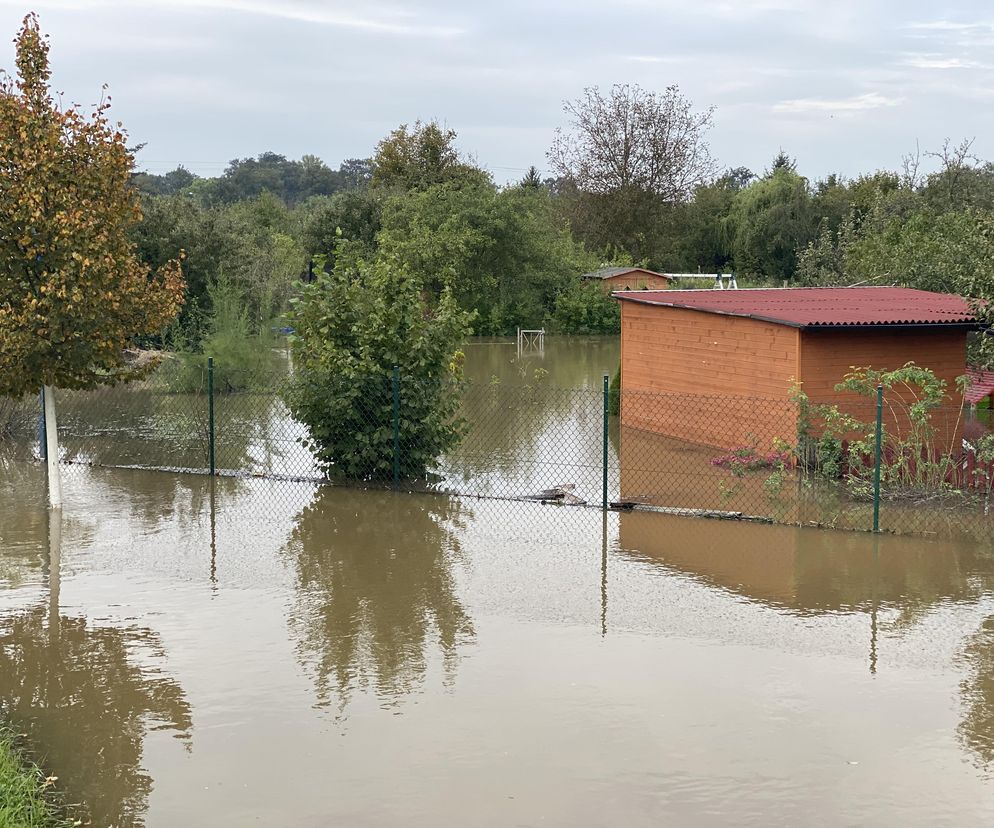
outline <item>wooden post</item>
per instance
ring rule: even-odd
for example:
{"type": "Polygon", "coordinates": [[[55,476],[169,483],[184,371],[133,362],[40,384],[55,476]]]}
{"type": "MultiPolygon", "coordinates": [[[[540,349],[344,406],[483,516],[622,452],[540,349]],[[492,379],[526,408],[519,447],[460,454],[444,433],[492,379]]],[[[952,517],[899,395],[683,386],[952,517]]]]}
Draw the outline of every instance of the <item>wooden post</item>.
{"type": "Polygon", "coordinates": [[[54,390],[51,386],[44,386],[44,406],[47,468],[48,492],[49,506],[53,509],[62,509],[62,495],[59,465],[59,453],[55,395],[54,390]]]}

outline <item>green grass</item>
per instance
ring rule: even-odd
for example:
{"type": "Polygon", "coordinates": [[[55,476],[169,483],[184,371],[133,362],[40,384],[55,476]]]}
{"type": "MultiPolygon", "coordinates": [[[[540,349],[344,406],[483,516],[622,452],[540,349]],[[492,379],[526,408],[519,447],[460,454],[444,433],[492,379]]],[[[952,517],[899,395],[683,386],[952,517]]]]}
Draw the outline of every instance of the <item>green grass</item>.
{"type": "Polygon", "coordinates": [[[37,767],[25,761],[17,750],[16,741],[10,731],[0,728],[0,828],[67,828],[74,824],[60,815],[49,794],[50,785],[46,783],[46,777],[37,767]]]}

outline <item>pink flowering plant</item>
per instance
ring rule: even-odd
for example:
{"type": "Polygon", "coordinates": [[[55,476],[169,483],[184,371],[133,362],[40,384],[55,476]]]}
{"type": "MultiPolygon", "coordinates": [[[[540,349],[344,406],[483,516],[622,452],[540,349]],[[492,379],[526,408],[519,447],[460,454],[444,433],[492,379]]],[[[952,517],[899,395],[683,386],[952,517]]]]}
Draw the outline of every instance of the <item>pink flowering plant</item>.
{"type": "Polygon", "coordinates": [[[762,453],[754,446],[741,446],[732,449],[728,453],[712,458],[710,462],[712,466],[729,470],[733,476],[740,477],[749,472],[768,470],[779,470],[792,467],[794,460],[793,454],[789,451],[778,448],[772,452],[762,453]]]}

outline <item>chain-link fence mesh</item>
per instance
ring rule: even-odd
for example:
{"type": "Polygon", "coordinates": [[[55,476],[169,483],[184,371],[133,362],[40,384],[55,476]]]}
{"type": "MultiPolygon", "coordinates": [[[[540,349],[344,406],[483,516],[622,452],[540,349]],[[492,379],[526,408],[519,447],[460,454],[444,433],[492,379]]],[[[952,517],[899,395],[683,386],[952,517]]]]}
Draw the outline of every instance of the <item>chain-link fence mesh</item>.
{"type": "MultiPolygon", "coordinates": [[[[160,372],[140,382],[82,392],[58,391],[61,457],[66,469],[97,466],[207,473],[212,464],[223,477],[394,488],[484,498],[618,508],[862,530],[872,529],[875,515],[882,532],[991,538],[994,528],[988,505],[994,480],[994,438],[989,421],[961,406],[924,407],[897,394],[886,394],[880,411],[881,443],[879,498],[875,498],[877,402],[854,394],[818,401],[749,397],[682,395],[623,390],[609,414],[609,396],[600,389],[482,383],[451,387],[391,374],[366,378],[316,405],[301,409],[293,374],[269,382],[265,390],[228,391],[239,384],[228,379],[211,395],[207,378],[177,392],[160,372]],[[310,427],[289,413],[295,398],[310,427]]],[[[39,401],[4,402],[2,427],[19,456],[38,455],[39,401]]]]}

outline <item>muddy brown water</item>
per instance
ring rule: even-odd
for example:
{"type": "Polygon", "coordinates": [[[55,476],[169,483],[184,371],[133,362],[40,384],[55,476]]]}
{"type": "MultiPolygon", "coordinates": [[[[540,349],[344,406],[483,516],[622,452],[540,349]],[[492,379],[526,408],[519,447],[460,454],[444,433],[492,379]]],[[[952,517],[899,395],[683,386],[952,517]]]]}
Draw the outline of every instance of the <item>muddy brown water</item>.
{"type": "MultiPolygon", "coordinates": [[[[344,825],[975,824],[994,819],[994,552],[975,545],[633,513],[603,515],[593,510],[284,483],[80,467],[65,476],[65,513],[55,522],[44,507],[42,468],[18,459],[0,464],[0,707],[25,733],[69,800],[84,802],[93,824],[109,826],[344,825]]],[[[580,348],[569,384],[597,383],[611,352],[580,348]]],[[[519,372],[500,346],[484,346],[487,371],[519,372]]]]}

